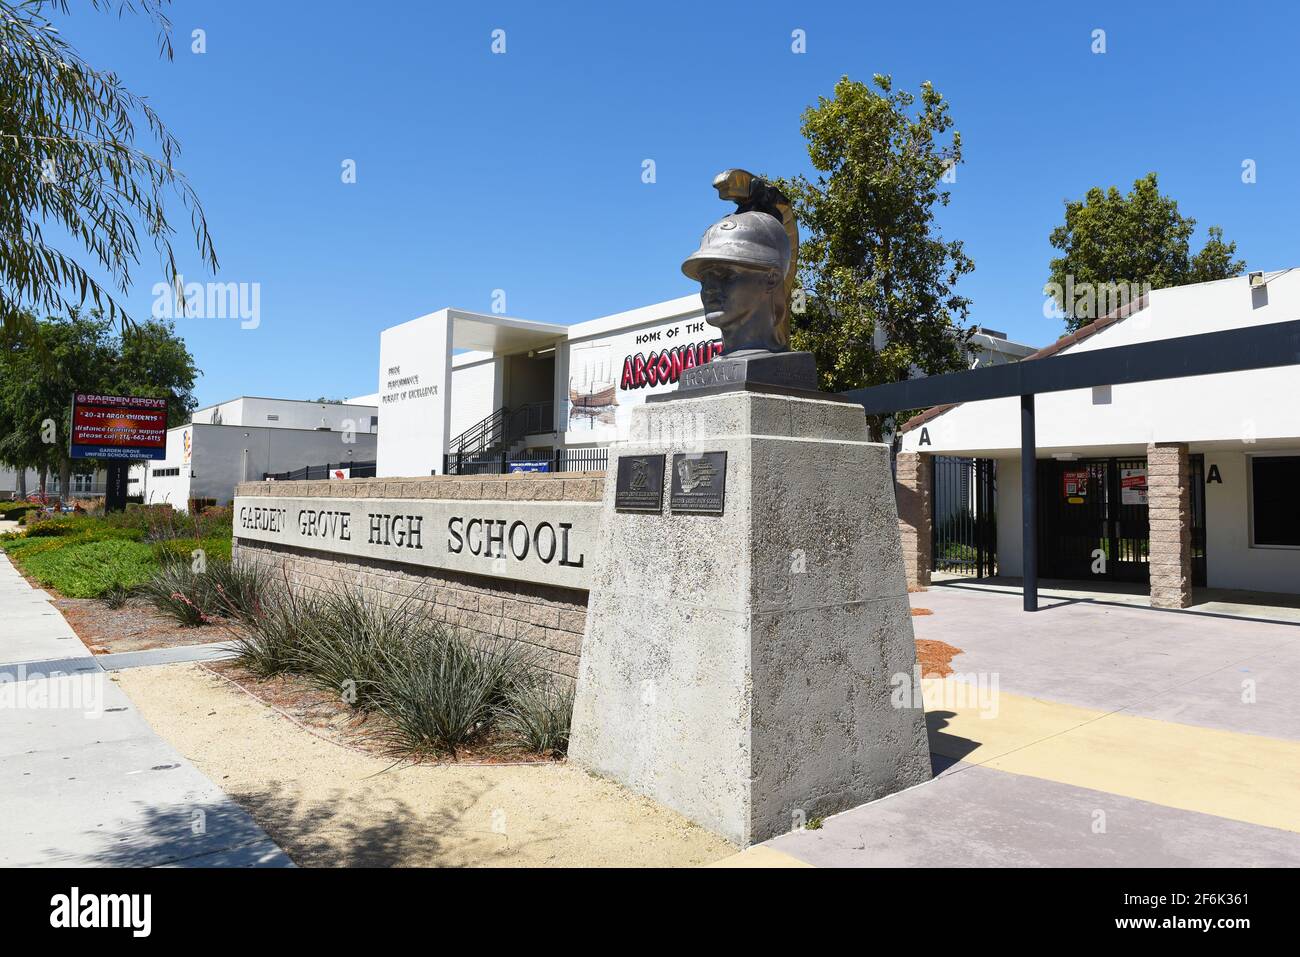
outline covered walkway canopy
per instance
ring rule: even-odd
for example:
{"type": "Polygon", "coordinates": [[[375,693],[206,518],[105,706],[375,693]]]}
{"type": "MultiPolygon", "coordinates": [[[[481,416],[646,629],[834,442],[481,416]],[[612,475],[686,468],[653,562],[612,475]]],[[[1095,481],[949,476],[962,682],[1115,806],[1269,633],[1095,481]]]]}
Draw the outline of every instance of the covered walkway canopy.
{"type": "Polygon", "coordinates": [[[846,392],[844,396],[863,406],[867,414],[888,414],[906,410],[1015,396],[1020,396],[1022,519],[1025,611],[1038,610],[1038,550],[1035,414],[1035,394],[1121,384],[1300,365],[1300,319],[1053,356],[962,372],[908,380],[846,392]]]}

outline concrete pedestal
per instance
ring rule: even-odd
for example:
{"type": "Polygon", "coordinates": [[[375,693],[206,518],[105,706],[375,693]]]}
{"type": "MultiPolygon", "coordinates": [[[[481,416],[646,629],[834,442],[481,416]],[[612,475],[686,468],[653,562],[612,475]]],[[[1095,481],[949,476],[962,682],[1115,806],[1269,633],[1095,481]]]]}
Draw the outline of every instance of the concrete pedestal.
{"type": "Polygon", "coordinates": [[[646,405],[634,410],[629,442],[612,450],[604,495],[598,566],[593,571],[569,754],[574,762],[623,783],[743,846],[789,831],[804,822],[876,799],[929,779],[930,765],[923,713],[911,680],[916,657],[888,453],[884,445],[869,443],[862,408],[838,402],[750,392],[734,392],[646,405]],[[670,499],[674,453],[727,452],[723,515],[674,514],[670,499]],[[663,514],[615,510],[616,456],[664,454],[663,514]]]}

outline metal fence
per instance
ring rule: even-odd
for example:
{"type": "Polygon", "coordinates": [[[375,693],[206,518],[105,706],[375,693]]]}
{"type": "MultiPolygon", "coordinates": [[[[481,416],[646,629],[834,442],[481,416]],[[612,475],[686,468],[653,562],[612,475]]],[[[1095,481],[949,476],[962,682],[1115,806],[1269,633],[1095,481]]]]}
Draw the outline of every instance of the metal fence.
{"type": "Polygon", "coordinates": [[[539,456],[523,454],[511,455],[501,452],[484,455],[472,455],[453,453],[444,455],[444,475],[508,474],[514,472],[587,472],[604,471],[608,468],[609,452],[607,448],[586,449],[558,449],[548,455],[539,456]]]}
{"type": "Polygon", "coordinates": [[[982,577],[996,575],[996,481],[995,460],[937,455],[933,457],[932,514],[932,567],[934,571],[982,577]]]}
{"type": "Polygon", "coordinates": [[[1205,468],[1205,458],[1203,453],[1189,455],[1190,479],[1189,483],[1191,514],[1191,548],[1192,586],[1207,587],[1207,571],[1206,548],[1207,542],[1205,492],[1206,487],[1205,468]]]}
{"type": "Polygon", "coordinates": [[[331,478],[336,470],[347,470],[347,476],[351,478],[368,478],[376,476],[376,462],[344,462],[313,466],[306,466],[299,469],[278,473],[263,473],[263,480],[288,481],[295,481],[331,478]]]}

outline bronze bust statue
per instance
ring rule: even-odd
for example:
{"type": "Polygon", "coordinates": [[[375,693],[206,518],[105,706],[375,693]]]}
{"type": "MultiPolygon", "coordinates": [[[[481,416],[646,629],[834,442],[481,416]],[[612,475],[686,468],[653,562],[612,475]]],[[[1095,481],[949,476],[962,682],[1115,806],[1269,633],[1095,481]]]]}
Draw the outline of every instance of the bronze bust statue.
{"type": "Polygon", "coordinates": [[[682,263],[683,273],[700,282],[706,321],[720,328],[724,345],[723,356],[785,352],[789,347],[788,294],[794,278],[799,237],[790,202],[776,187],[745,170],[731,169],[717,175],[713,183],[721,198],[737,202],[737,211],[708,227],[698,249],[682,263]]]}
{"type": "Polygon", "coordinates": [[[810,395],[818,392],[815,360],[809,352],[790,352],[789,296],[795,280],[799,235],[790,201],[780,190],[758,176],[741,169],[731,169],[718,174],[713,183],[721,198],[737,203],[737,210],[707,228],[699,247],[682,265],[683,272],[700,283],[706,322],[719,327],[723,341],[722,355],[707,364],[683,371],[676,394],[682,396],[705,389],[724,391],[754,389],[810,395]]]}

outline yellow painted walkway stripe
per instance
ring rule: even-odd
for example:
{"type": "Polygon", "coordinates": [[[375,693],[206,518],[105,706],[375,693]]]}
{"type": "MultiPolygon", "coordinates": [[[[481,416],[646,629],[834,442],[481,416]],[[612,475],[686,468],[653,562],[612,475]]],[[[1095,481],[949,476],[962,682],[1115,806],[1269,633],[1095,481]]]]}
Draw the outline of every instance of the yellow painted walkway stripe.
{"type": "Polygon", "coordinates": [[[1300,742],[1172,723],[1120,713],[1110,713],[1005,693],[996,696],[996,716],[985,718],[967,688],[955,687],[950,678],[923,682],[932,751],[973,764],[1146,801],[1173,808],[1199,812],[1300,833],[1300,742]]]}
{"type": "Polygon", "coordinates": [[[814,866],[788,854],[760,844],[752,846],[734,855],[703,866],[711,868],[809,868],[814,866]]]}

